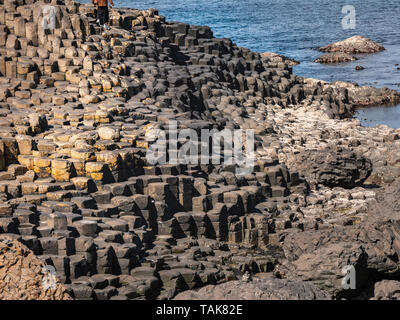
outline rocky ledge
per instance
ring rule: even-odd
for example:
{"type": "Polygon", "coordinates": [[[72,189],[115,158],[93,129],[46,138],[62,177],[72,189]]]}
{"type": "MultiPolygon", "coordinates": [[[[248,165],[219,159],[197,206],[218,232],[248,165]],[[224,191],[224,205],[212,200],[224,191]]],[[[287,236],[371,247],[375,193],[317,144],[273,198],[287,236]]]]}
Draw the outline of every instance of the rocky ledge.
{"type": "Polygon", "coordinates": [[[319,51],[326,52],[337,52],[351,54],[376,53],[385,50],[385,49],[382,45],[364,37],[360,36],[354,36],[347,39],[318,48],[319,51]]]}
{"type": "Polygon", "coordinates": [[[177,295],[173,300],[326,300],[327,296],[317,288],[310,284],[304,282],[279,279],[255,279],[248,282],[238,281],[233,281],[219,285],[210,285],[196,291],[192,290],[186,291],[177,295]]]}
{"type": "Polygon", "coordinates": [[[400,93],[394,90],[386,88],[377,88],[369,86],[360,86],[357,84],[348,82],[338,81],[331,83],[316,79],[308,78],[304,80],[306,85],[315,86],[315,85],[320,86],[325,90],[345,90],[345,92],[343,93],[354,108],[352,109],[347,109],[350,113],[354,112],[357,108],[361,108],[375,106],[390,106],[395,105],[400,103],[400,93]]]}
{"type": "Polygon", "coordinates": [[[0,300],[71,300],[66,288],[55,279],[53,286],[55,287],[46,289],[43,285],[45,275],[43,269],[45,266],[44,262],[34,255],[34,253],[21,243],[1,234],[0,237],[0,300]]]}
{"type": "Polygon", "coordinates": [[[327,64],[341,63],[344,62],[354,61],[358,60],[358,58],[349,54],[345,53],[327,53],[316,59],[314,62],[318,63],[327,64]]]}
{"type": "Polygon", "coordinates": [[[286,56],[271,52],[265,52],[261,54],[262,57],[266,57],[270,59],[270,61],[277,63],[283,63],[290,66],[291,67],[299,64],[301,63],[293,59],[286,57],[286,56]]]}
{"type": "MultiPolygon", "coordinates": [[[[67,1],[2,0],[0,11],[0,233],[25,245],[44,263],[55,268],[57,279],[74,299],[170,299],[184,291],[240,279],[245,272],[277,278],[261,288],[274,287],[279,297],[293,297],[300,291],[303,298],[372,297],[371,290],[375,287],[381,297],[394,297],[397,286],[398,224],[395,220],[395,208],[388,207],[379,225],[368,222],[382,215],[380,204],[385,202],[385,186],[400,177],[399,131],[383,126],[363,128],[357,120],[348,118],[360,102],[364,105],[399,98],[396,91],[331,84],[295,76],[286,58],[259,54],[237,46],[229,39],[215,39],[210,28],[166,21],[156,10],[111,9],[111,30],[103,30],[97,25],[94,6],[67,1]],[[255,166],[252,171],[241,175],[232,164],[212,161],[190,164],[151,164],[145,155],[157,140],[148,138],[153,129],[170,130],[163,143],[168,146],[185,146],[186,139],[180,140],[174,135],[184,129],[200,134],[202,130],[253,129],[255,166]],[[368,267],[368,281],[361,281],[359,290],[347,292],[337,284],[338,272],[351,261],[361,276],[368,267]],[[361,236],[363,226],[372,232],[361,236]],[[368,260],[363,251],[364,246],[370,251],[368,260]],[[373,251],[378,241],[380,250],[373,251]]],[[[2,260],[14,259],[3,253],[2,260]]]]}
{"type": "Polygon", "coordinates": [[[353,54],[361,54],[376,53],[385,50],[383,46],[369,39],[365,38],[361,36],[353,36],[353,37],[316,49],[322,52],[328,52],[314,61],[314,62],[327,64],[340,63],[344,62],[355,61],[359,59],[353,54]]]}

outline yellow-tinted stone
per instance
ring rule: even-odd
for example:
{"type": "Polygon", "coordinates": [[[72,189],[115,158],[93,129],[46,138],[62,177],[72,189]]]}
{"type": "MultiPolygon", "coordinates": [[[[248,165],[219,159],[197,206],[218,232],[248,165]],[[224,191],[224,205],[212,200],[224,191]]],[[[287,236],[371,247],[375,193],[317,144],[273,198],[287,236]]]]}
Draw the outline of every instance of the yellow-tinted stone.
{"type": "Polygon", "coordinates": [[[34,166],[36,167],[43,168],[50,167],[51,163],[51,159],[47,158],[39,158],[35,157],[33,161],[34,161],[34,166]]]}
{"type": "Polygon", "coordinates": [[[86,172],[89,173],[95,173],[102,172],[104,168],[105,164],[101,162],[87,162],[85,166],[86,172]]]}

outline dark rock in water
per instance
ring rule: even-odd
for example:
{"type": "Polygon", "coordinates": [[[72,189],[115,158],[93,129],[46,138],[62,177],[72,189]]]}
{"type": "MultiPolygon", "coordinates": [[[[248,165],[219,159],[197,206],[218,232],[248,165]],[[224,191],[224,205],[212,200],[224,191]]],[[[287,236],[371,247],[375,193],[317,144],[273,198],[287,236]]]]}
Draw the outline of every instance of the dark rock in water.
{"type": "Polygon", "coordinates": [[[347,39],[322,47],[318,48],[319,51],[326,52],[338,52],[351,54],[370,53],[374,53],[379,52],[385,50],[385,49],[382,45],[375,42],[371,40],[361,36],[354,36],[347,39]]]}
{"type": "Polygon", "coordinates": [[[336,52],[332,52],[334,53],[328,53],[323,55],[319,58],[314,61],[314,62],[318,63],[327,64],[340,63],[344,62],[355,61],[359,59],[347,53],[336,52]]]}
{"type": "Polygon", "coordinates": [[[372,171],[372,165],[370,160],[358,154],[350,149],[333,146],[320,150],[316,149],[312,150],[307,150],[293,156],[293,167],[299,172],[304,175],[311,184],[321,184],[330,187],[335,187],[352,188],[362,185],[364,181],[368,178],[372,171]]]}
{"type": "Polygon", "coordinates": [[[278,279],[255,279],[246,283],[239,281],[234,281],[218,285],[213,285],[207,286],[197,291],[188,291],[178,294],[173,300],[327,300],[327,295],[326,294],[314,286],[308,283],[294,280],[278,279]]]}
{"type": "Polygon", "coordinates": [[[362,66],[357,66],[356,65],[355,70],[360,71],[366,69],[362,66]]]}

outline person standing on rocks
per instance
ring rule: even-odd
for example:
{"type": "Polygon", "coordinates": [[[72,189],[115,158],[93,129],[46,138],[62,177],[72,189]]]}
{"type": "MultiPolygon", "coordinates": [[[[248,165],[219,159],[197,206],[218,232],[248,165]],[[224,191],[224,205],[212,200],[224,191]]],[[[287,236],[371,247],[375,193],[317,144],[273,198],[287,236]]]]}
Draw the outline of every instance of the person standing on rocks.
{"type": "Polygon", "coordinates": [[[109,21],[109,15],[108,4],[111,4],[109,5],[114,6],[113,0],[92,0],[92,3],[97,6],[97,22],[106,29],[108,28],[107,24],[109,21]]]}

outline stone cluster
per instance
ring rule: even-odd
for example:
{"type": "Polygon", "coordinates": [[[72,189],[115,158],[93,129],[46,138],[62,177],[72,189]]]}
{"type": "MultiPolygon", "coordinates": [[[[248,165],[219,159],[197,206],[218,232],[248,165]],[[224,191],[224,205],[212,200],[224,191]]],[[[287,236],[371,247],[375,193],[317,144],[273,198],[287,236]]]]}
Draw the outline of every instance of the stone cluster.
{"type": "MultiPolygon", "coordinates": [[[[358,57],[354,54],[364,54],[377,53],[386,49],[380,44],[364,37],[356,35],[341,41],[330,44],[326,46],[321,47],[316,50],[326,53],[321,56],[313,62],[328,64],[345,62],[358,60],[358,57]]],[[[362,70],[359,65],[356,70],[362,70]]]]}
{"type": "MultiPolygon", "coordinates": [[[[304,168],[296,168],[293,155],[322,143],[331,135],[348,146],[369,147],[375,175],[379,173],[381,157],[372,155],[377,146],[362,141],[364,132],[353,122],[336,120],[351,115],[357,103],[349,88],[312,81],[294,75],[286,58],[256,53],[237,46],[229,39],[215,39],[210,28],[166,21],[156,10],[112,9],[110,13],[111,29],[104,30],[96,24],[94,6],[71,1],[0,0],[0,232],[23,243],[47,264],[55,267],[58,278],[75,299],[168,299],[183,291],[237,279],[243,272],[272,273],[283,261],[286,253],[280,247],[289,235],[362,222],[375,198],[375,192],[362,188],[371,171],[371,162],[352,152],[344,152],[342,159],[348,169],[343,175],[317,165],[316,184],[304,168]],[[233,164],[150,164],[145,155],[155,141],[147,139],[153,129],[169,130],[173,120],[178,124],[175,130],[190,129],[200,135],[202,129],[253,129],[255,134],[255,165],[252,173],[238,174],[233,164]],[[359,142],[349,138],[351,128],[359,132],[359,142]],[[324,131],[322,120],[336,129],[324,131]],[[321,175],[332,184],[318,180],[321,175]],[[340,125],[350,130],[341,133],[340,125]]],[[[373,139],[383,148],[383,141],[396,142],[397,133],[383,128],[373,139]]],[[[377,98],[398,97],[397,92],[377,90],[377,98]]],[[[169,134],[165,143],[184,144],[169,134]]]]}

